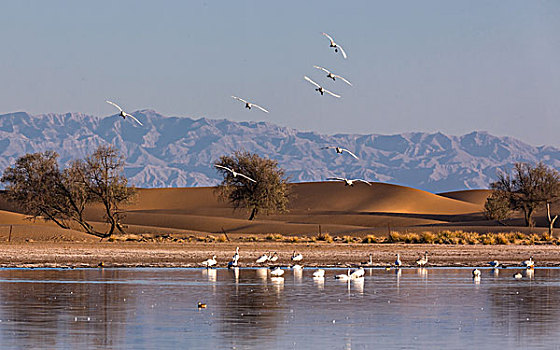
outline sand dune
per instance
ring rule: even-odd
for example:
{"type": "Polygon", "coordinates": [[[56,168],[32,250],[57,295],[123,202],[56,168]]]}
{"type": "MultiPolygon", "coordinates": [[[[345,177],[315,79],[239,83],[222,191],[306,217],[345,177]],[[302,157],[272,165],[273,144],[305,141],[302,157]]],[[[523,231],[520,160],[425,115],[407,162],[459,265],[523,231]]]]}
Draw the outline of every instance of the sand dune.
{"type": "MultiPolygon", "coordinates": [[[[436,225],[459,225],[463,222],[471,222],[480,224],[484,191],[460,191],[441,194],[435,194],[402,186],[374,182],[371,186],[360,184],[350,187],[338,182],[295,183],[290,185],[291,199],[288,213],[268,216],[259,215],[253,222],[247,221],[248,213],[244,210],[235,211],[226,203],[218,200],[213,187],[194,188],[139,189],[137,197],[134,202],[125,206],[126,217],[122,222],[127,225],[130,232],[143,233],[152,231],[160,233],[167,230],[171,233],[219,233],[223,231],[240,235],[245,234],[275,233],[286,234],[317,234],[319,224],[322,230],[334,234],[364,234],[372,232],[385,232],[391,227],[410,227],[436,225]]],[[[0,209],[11,210],[0,212],[0,223],[23,224],[23,215],[13,212],[14,208],[4,200],[0,199],[0,209]]],[[[87,219],[98,223],[103,221],[103,209],[97,204],[87,208],[87,219]]]]}

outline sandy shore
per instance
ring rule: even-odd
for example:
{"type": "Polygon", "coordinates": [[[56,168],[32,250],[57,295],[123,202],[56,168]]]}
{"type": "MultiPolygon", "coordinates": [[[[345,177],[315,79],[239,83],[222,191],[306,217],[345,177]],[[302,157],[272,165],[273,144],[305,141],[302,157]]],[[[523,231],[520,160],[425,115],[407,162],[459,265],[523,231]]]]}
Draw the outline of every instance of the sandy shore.
{"type": "Polygon", "coordinates": [[[487,266],[487,262],[495,259],[510,266],[518,266],[520,261],[527,260],[532,254],[538,266],[560,266],[560,247],[552,245],[504,245],[496,246],[472,245],[380,244],[287,243],[265,242],[252,243],[244,242],[220,243],[145,243],[123,242],[77,243],[45,242],[0,244],[0,267],[97,267],[101,261],[107,267],[200,267],[200,262],[214,255],[217,255],[218,266],[224,267],[231,258],[236,246],[240,247],[240,266],[245,267],[257,266],[254,262],[262,253],[270,251],[279,253],[278,265],[291,265],[290,257],[293,250],[303,254],[304,258],[302,265],[307,266],[340,266],[355,265],[368,260],[368,255],[373,254],[373,266],[386,266],[395,260],[395,254],[400,253],[404,266],[414,266],[417,258],[426,251],[429,252],[429,266],[487,266]]]}

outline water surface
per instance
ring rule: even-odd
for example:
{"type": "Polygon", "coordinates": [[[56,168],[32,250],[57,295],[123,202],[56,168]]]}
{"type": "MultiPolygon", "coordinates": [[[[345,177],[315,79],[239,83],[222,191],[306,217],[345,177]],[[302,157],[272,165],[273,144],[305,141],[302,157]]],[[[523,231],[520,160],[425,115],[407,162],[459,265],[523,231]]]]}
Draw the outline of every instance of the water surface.
{"type": "Polygon", "coordinates": [[[523,270],[523,280],[514,280],[512,276],[518,269],[482,270],[481,282],[472,281],[470,269],[405,269],[399,270],[367,269],[363,282],[339,282],[332,277],[346,270],[327,269],[325,280],[312,279],[313,268],[299,273],[287,269],[284,278],[272,279],[266,269],[140,269],[0,269],[0,343],[3,348],[187,348],[191,349],[244,348],[414,349],[423,348],[558,348],[560,329],[560,269],[537,269],[532,273],[523,270]],[[198,309],[197,302],[207,303],[206,309],[198,309]]]}

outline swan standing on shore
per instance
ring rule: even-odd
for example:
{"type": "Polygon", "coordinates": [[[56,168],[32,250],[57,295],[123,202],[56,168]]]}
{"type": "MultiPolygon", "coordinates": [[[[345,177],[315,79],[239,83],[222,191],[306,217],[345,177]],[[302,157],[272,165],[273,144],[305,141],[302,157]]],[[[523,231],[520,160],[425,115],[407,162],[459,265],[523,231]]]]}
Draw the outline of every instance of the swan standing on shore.
{"type": "Polygon", "coordinates": [[[346,83],[351,86],[353,85],[346,79],[339,75],[333,73],[325,68],[318,66],[314,65],[313,67],[323,71],[327,73],[327,77],[332,79],[334,81],[338,78],[346,83]]]}
{"type": "Polygon", "coordinates": [[[522,262],[522,266],[527,267],[525,268],[530,269],[534,268],[534,264],[533,257],[532,255],[529,259],[522,262]]]}
{"type": "Polygon", "coordinates": [[[336,146],[328,146],[320,148],[323,149],[333,149],[335,150],[337,154],[341,154],[344,152],[346,152],[356,159],[359,159],[356,155],[347,149],[336,146]]]}
{"type": "Polygon", "coordinates": [[[258,105],[247,101],[241,98],[234,96],[230,96],[233,98],[244,103],[245,103],[245,108],[250,109],[253,107],[255,107],[263,111],[264,112],[269,113],[269,111],[262,107],[258,105]]]}
{"type": "Polygon", "coordinates": [[[419,258],[416,262],[418,266],[425,266],[428,262],[428,254],[429,253],[425,252],[423,257],[419,258]]]}
{"type": "Polygon", "coordinates": [[[216,255],[213,255],[213,257],[202,262],[202,265],[208,268],[209,268],[216,265],[217,263],[216,259],[216,255]]]}
{"type": "Polygon", "coordinates": [[[394,265],[398,268],[402,266],[402,263],[400,259],[400,254],[396,254],[396,258],[397,257],[394,264],[396,264],[394,265]]]}
{"type": "Polygon", "coordinates": [[[292,261],[301,261],[303,258],[302,254],[298,253],[297,254],[294,250],[291,258],[292,261]]]}
{"type": "Polygon", "coordinates": [[[357,182],[362,182],[370,186],[372,185],[368,181],[361,179],[350,179],[338,177],[330,177],[332,178],[327,178],[327,180],[331,180],[345,182],[345,186],[354,186],[354,183],[357,182]]]}
{"type": "Polygon", "coordinates": [[[371,266],[373,265],[373,254],[370,253],[369,256],[369,260],[367,261],[361,262],[362,265],[366,265],[371,266]]]}
{"type": "Polygon", "coordinates": [[[130,118],[140,125],[143,126],[143,124],[136,118],[132,115],[128,113],[127,113],[119,106],[115,103],[111,101],[106,100],[107,103],[112,105],[119,109],[119,114],[125,121],[128,116],[130,118]]]}
{"type": "Polygon", "coordinates": [[[277,253],[275,252],[272,254],[269,253],[268,261],[271,262],[276,262],[278,259],[279,258],[277,253]]]}
{"type": "Polygon", "coordinates": [[[264,263],[268,261],[269,257],[270,256],[266,254],[268,253],[265,253],[262,255],[258,258],[257,257],[256,263],[264,263]]]}
{"type": "Polygon", "coordinates": [[[239,173],[230,168],[220,165],[216,164],[214,166],[225,170],[233,174],[231,175],[235,178],[238,176],[242,177],[246,179],[255,183],[257,182],[257,181],[241,173],[239,173]]]}
{"type": "Polygon", "coordinates": [[[238,266],[239,254],[239,247],[236,247],[236,251],[232,258],[232,259],[228,264],[228,268],[236,267],[238,266]]]}
{"type": "Polygon", "coordinates": [[[342,96],[335,94],[328,90],[324,88],[306,76],[304,76],[305,81],[306,80],[315,86],[316,86],[315,92],[316,91],[317,91],[322,95],[324,95],[324,93],[327,93],[334,97],[339,98],[342,96]]]}
{"type": "Polygon", "coordinates": [[[338,53],[339,49],[344,59],[347,59],[347,56],[345,52],[341,46],[335,42],[333,38],[329,35],[328,34],[323,32],[322,35],[326,36],[329,39],[330,43],[330,47],[334,48],[334,51],[338,53]]]}

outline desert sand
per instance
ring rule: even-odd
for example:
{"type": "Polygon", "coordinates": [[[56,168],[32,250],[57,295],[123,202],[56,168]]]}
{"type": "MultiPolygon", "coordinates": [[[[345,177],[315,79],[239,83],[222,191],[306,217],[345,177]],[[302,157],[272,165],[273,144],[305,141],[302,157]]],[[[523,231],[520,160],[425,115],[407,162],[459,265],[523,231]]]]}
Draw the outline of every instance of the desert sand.
{"type": "MultiPolygon", "coordinates": [[[[282,256],[280,263],[287,265],[290,252],[297,249],[306,256],[306,265],[340,265],[357,264],[368,259],[368,254],[374,254],[374,263],[381,267],[394,260],[395,253],[400,252],[402,260],[411,264],[425,251],[430,251],[433,265],[481,265],[490,260],[499,259],[513,265],[532,254],[543,264],[553,265],[560,264],[560,255],[555,245],[534,246],[430,245],[408,244],[312,243],[246,242],[241,237],[263,237],[268,234],[280,234],[286,236],[316,236],[319,232],[337,236],[351,235],[357,237],[368,235],[387,236],[390,231],[411,232],[458,230],[481,232],[508,232],[543,233],[544,227],[530,229],[523,227],[521,218],[510,219],[505,227],[485,219],[482,212],[488,190],[469,190],[435,194],[402,186],[380,183],[350,187],[334,182],[292,183],[289,213],[259,217],[253,221],[248,221],[248,212],[244,210],[233,211],[228,203],[217,200],[213,187],[196,188],[139,189],[135,202],[125,205],[126,217],[123,221],[128,233],[159,235],[179,239],[180,244],[168,238],[161,243],[147,242],[108,242],[79,231],[61,229],[52,223],[39,220],[31,221],[0,195],[0,264],[8,266],[96,266],[101,262],[114,266],[195,266],[215,253],[222,265],[226,264],[237,245],[242,249],[242,266],[252,266],[257,256],[267,251],[276,251],[282,256]],[[182,241],[187,237],[201,238],[227,234],[228,242],[212,242],[182,241]]],[[[102,210],[97,204],[87,209],[87,217],[101,231],[104,227],[102,210]]],[[[544,221],[543,213],[538,213],[537,222],[543,227],[544,221]]]]}

